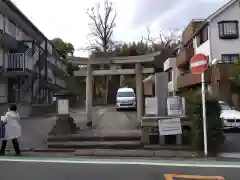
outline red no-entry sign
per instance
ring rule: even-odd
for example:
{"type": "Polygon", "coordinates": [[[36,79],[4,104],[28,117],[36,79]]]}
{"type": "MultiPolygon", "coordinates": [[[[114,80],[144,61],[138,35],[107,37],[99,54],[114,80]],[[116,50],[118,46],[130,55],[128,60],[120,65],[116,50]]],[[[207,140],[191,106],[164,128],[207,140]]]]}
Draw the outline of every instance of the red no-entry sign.
{"type": "Polygon", "coordinates": [[[190,61],[190,68],[192,73],[196,74],[200,74],[204,72],[208,67],[209,62],[207,56],[206,56],[203,54],[196,54],[195,57],[194,55],[190,61]]]}

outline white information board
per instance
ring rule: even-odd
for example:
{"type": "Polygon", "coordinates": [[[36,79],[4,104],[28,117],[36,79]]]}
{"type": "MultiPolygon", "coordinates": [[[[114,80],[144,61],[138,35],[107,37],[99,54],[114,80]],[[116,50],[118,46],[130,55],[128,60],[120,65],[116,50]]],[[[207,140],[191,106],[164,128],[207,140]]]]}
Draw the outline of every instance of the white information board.
{"type": "Polygon", "coordinates": [[[58,110],[58,114],[63,115],[69,114],[69,101],[65,99],[63,100],[58,100],[58,104],[57,108],[58,110]]]}
{"type": "Polygon", "coordinates": [[[182,131],[181,122],[180,118],[175,118],[171,119],[164,119],[158,120],[159,134],[162,135],[173,135],[182,134],[182,131]]]}
{"type": "Polygon", "coordinates": [[[158,107],[157,98],[153,97],[155,98],[145,98],[145,114],[152,115],[156,115],[158,111],[158,107]]]}
{"type": "Polygon", "coordinates": [[[176,96],[172,96],[174,97],[168,97],[167,100],[167,111],[169,116],[180,116],[185,115],[185,101],[184,97],[176,96]]]}

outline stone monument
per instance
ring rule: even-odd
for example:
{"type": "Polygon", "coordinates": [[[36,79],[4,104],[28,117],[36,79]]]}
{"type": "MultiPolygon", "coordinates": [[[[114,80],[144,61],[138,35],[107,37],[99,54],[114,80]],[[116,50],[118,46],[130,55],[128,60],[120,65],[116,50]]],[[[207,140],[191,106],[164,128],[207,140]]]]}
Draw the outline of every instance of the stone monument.
{"type": "Polygon", "coordinates": [[[54,135],[61,134],[74,134],[77,132],[77,128],[75,122],[74,124],[74,120],[70,115],[70,113],[69,100],[72,95],[67,91],[62,91],[55,94],[54,95],[56,98],[56,104],[57,116],[56,123],[50,133],[50,134],[54,135]]]}

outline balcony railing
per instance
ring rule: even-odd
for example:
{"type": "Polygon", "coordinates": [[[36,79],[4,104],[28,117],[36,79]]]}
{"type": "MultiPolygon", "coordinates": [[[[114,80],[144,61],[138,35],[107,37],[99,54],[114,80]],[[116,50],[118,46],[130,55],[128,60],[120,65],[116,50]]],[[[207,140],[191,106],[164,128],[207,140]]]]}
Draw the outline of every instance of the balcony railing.
{"type": "Polygon", "coordinates": [[[30,48],[24,53],[5,53],[4,56],[3,66],[6,72],[7,71],[25,71],[25,69],[28,69],[33,71],[34,67],[34,66],[39,59],[39,54],[43,52],[40,51],[39,53],[39,49],[36,50],[34,54],[32,54],[32,49],[30,48]]]}
{"type": "Polygon", "coordinates": [[[0,14],[0,29],[3,30],[4,26],[4,18],[2,14],[0,14]]]}
{"type": "MultiPolygon", "coordinates": [[[[177,80],[177,88],[181,88],[193,86],[201,83],[201,74],[194,74],[190,72],[184,74],[179,76],[177,80]]],[[[207,83],[211,82],[211,71],[209,68],[205,73],[205,82],[207,83]]]]}
{"type": "Polygon", "coordinates": [[[14,24],[9,21],[10,20],[5,19],[5,23],[6,21],[5,25],[6,25],[5,28],[6,26],[5,32],[14,38],[17,39],[17,28],[14,24]]]}
{"type": "Polygon", "coordinates": [[[18,53],[10,54],[6,53],[5,55],[4,53],[4,61],[3,65],[4,67],[7,71],[10,70],[24,70],[26,65],[25,66],[25,62],[24,58],[22,58],[24,55],[24,53],[18,53]]]}
{"type": "Polygon", "coordinates": [[[65,82],[66,81],[56,78],[56,84],[62,87],[66,87],[65,82]]]}
{"type": "Polygon", "coordinates": [[[184,48],[177,57],[176,60],[176,64],[178,68],[181,68],[185,66],[189,66],[188,65],[191,59],[194,55],[194,49],[192,48],[184,48]]]}
{"type": "Polygon", "coordinates": [[[52,56],[48,57],[47,59],[51,64],[55,65],[60,69],[62,69],[65,73],[66,69],[66,66],[59,60],[52,56]]]}
{"type": "Polygon", "coordinates": [[[16,39],[19,41],[31,41],[32,39],[24,33],[21,29],[17,28],[17,34],[16,39]]]}

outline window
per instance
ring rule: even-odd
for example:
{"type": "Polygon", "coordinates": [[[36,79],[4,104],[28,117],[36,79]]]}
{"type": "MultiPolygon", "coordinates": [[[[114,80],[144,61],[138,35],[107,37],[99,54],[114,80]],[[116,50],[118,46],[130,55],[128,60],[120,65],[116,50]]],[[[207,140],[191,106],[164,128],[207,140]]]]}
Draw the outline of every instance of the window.
{"type": "Polygon", "coordinates": [[[170,97],[174,95],[175,94],[171,91],[169,92],[168,93],[169,98],[170,97]]]}
{"type": "Polygon", "coordinates": [[[126,91],[124,92],[119,92],[117,93],[117,97],[135,97],[135,93],[130,91],[126,91]]]}
{"type": "Polygon", "coordinates": [[[171,82],[172,80],[172,69],[171,67],[168,71],[168,81],[171,82]]]}
{"type": "Polygon", "coordinates": [[[239,60],[239,54],[222,54],[222,58],[221,62],[224,63],[234,63],[239,60]]]}
{"type": "Polygon", "coordinates": [[[220,82],[221,81],[217,80],[217,92],[220,92],[220,82]]]}
{"type": "Polygon", "coordinates": [[[222,21],[218,23],[219,31],[219,38],[222,39],[235,39],[239,38],[239,34],[238,21],[222,21]]]}
{"type": "Polygon", "coordinates": [[[198,47],[202,44],[208,40],[208,27],[206,27],[202,29],[197,37],[197,47],[198,47]]]}

